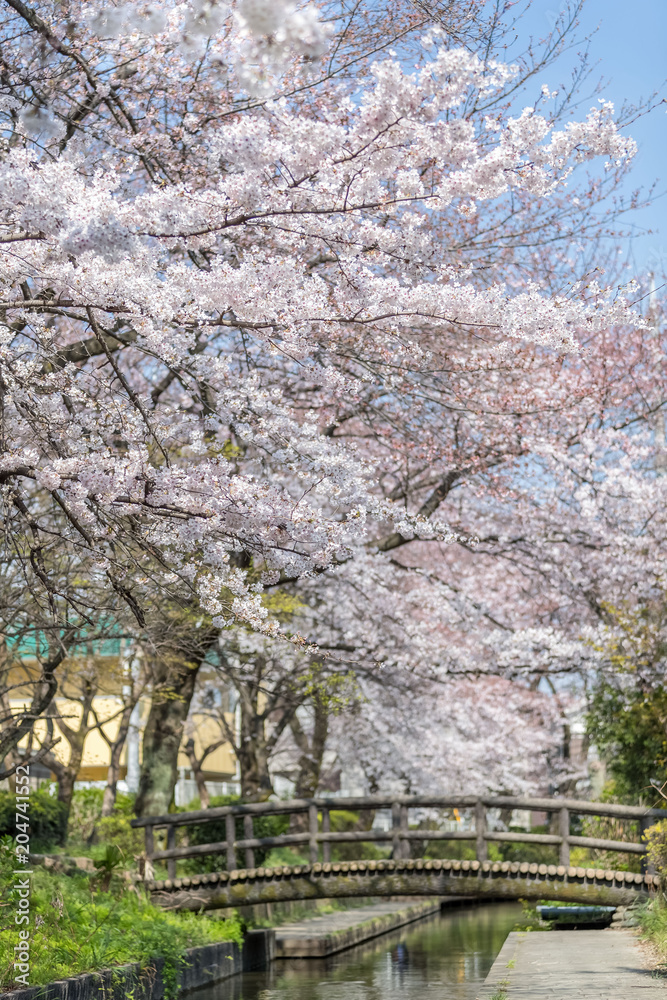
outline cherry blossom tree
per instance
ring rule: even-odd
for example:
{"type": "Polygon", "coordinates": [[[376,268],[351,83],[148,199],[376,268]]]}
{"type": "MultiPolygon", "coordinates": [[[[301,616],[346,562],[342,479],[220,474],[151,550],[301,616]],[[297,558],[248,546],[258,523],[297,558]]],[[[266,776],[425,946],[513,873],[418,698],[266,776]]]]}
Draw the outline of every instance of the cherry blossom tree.
{"type": "Polygon", "coordinates": [[[552,699],[543,694],[528,691],[502,677],[488,678],[482,686],[463,679],[441,686],[407,678],[367,689],[365,702],[338,722],[332,743],[340,766],[362,779],[369,790],[383,792],[459,794],[492,793],[516,794],[554,791],[568,772],[567,762],[561,758],[561,729],[552,699]]]}
{"type": "MultiPolygon", "coordinates": [[[[406,665],[417,656],[462,670],[473,655],[470,635],[453,656],[446,643],[459,622],[494,616],[482,596],[450,581],[423,551],[456,540],[457,553],[487,534],[495,507],[528,456],[545,456],[586,395],[601,392],[580,358],[615,328],[638,326],[626,293],[579,259],[571,282],[570,241],[574,230],[593,247],[606,224],[594,213],[625,171],[635,149],[604,102],[574,121],[568,100],[545,84],[520,108],[515,99],[545,60],[506,65],[487,51],[498,26],[464,18],[483,4],[453,5],[444,31],[439,8],[427,16],[402,8],[391,40],[404,49],[383,51],[383,20],[369,8],[347,21],[338,8],[247,0],[235,4],[59,5],[3,0],[3,144],[0,180],[2,447],[0,463],[6,531],[27,553],[21,572],[76,626],[100,618],[101,602],[64,586],[49,567],[57,555],[103,583],[134,617],[137,629],[160,629],[157,605],[185,611],[164,657],[144,741],[144,764],[138,809],[165,812],[198,667],[231,625],[293,642],[406,665]],[[316,613],[303,618],[312,630],[283,629],[263,595],[278,586],[302,593],[316,613]],[[492,488],[456,518],[456,496],[483,489],[492,488]],[[353,605],[357,592],[374,615],[369,637],[353,605]]],[[[583,419],[569,449],[583,447],[583,419]]]]}
{"type": "MultiPolygon", "coordinates": [[[[95,555],[112,585],[142,614],[130,584],[129,566],[149,560],[169,583],[170,573],[190,582],[207,612],[224,625],[229,614],[259,626],[266,617],[256,588],[277,573],[293,577],[327,565],[367,536],[369,518],[415,533],[447,530],[378,497],[369,461],[334,435],[323,433],[312,413],[299,412],[295,392],[299,383],[320,398],[355,403],[369,381],[377,394],[392,379],[394,396],[428,380],[436,338],[475,327],[492,330],[495,353],[526,341],[564,351],[575,349],[577,331],[602,329],[626,316],[625,304],[592,287],[588,295],[542,295],[535,286],[516,292],[500,283],[480,290],[426,222],[434,213],[474,213],[479,205],[515,190],[538,199],[562,185],[575,164],[598,155],[621,161],[632,154],[633,144],[619,134],[605,104],[557,132],[537,106],[505,121],[480,116],[473,124],[464,102],[495,101],[515,72],[430,40],[433,53],[418,72],[408,73],[391,57],[375,64],[368,86],[356,101],[323,95],[319,112],[307,117],[285,103],[272,102],[199,135],[192,180],[160,185],[146,174],[134,188],[120,151],[101,152],[91,175],[79,141],[41,129],[44,151],[39,160],[19,117],[3,165],[5,365],[7,449],[2,460],[5,485],[49,505],[63,540],[95,555]],[[254,586],[230,561],[230,548],[248,551],[265,570],[254,586]],[[333,367],[330,357],[348,352],[355,357],[346,374],[333,367]]],[[[85,86],[97,93],[98,79],[73,43],[61,42],[39,15],[17,2],[10,5],[60,61],[74,62],[85,86]]],[[[242,50],[245,29],[227,34],[230,57],[242,50]]],[[[118,45],[97,49],[96,65],[118,45]]],[[[210,7],[206,30],[219,27],[210,7]]],[[[157,59],[163,47],[156,43],[146,58],[157,59]]],[[[13,502],[20,529],[27,518],[13,502]]]]}

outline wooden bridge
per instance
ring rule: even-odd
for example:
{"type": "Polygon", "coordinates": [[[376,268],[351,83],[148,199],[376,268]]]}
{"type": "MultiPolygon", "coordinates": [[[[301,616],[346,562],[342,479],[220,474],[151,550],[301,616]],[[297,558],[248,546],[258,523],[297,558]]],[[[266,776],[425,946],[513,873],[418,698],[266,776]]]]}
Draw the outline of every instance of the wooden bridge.
{"type": "Polygon", "coordinates": [[[319,798],[238,805],[135,819],[131,825],[145,828],[146,846],[145,881],[154,901],[167,909],[201,910],[282,900],[360,896],[468,895],[472,897],[548,899],[621,906],[658,889],[658,876],[646,871],[642,835],[648,826],[667,816],[666,810],[557,798],[407,796],[368,796],[356,798],[319,798]],[[574,847],[641,856],[641,872],[570,866],[570,849],[574,847]],[[488,860],[489,844],[539,844],[558,849],[559,865],[488,860]],[[523,810],[546,813],[554,833],[511,832],[493,829],[489,815],[503,810],[523,810]],[[635,827],[635,840],[612,840],[573,834],[573,820],[588,816],[628,822],[635,827]],[[411,846],[440,840],[475,842],[475,860],[412,859],[411,846]],[[343,810],[366,813],[390,812],[390,828],[331,832],[331,813],[343,810]],[[377,860],[331,861],[331,845],[367,842],[391,846],[391,858],[377,860]],[[255,866],[255,852],[281,847],[307,848],[310,864],[267,868],[255,866]],[[187,826],[225,821],[225,841],[177,846],[177,833],[187,838],[187,826]],[[225,854],[226,870],[178,877],[179,860],[225,854]],[[271,816],[289,816],[291,832],[269,837],[255,835],[254,820],[271,816]],[[168,878],[155,880],[155,862],[166,862],[168,878]],[[459,816],[458,822],[443,827],[442,812],[459,816]],[[163,831],[164,846],[156,843],[156,831],[163,831]],[[236,860],[240,851],[246,866],[240,869],[236,860]],[[237,820],[242,823],[243,837],[237,837],[237,820]],[[440,817],[440,826],[434,829],[434,817],[440,817]]]}

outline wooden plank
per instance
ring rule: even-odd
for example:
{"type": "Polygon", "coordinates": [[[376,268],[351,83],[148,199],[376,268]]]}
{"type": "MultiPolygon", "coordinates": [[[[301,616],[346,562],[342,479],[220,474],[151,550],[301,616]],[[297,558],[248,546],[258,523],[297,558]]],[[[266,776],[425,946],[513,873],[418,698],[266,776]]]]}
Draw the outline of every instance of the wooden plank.
{"type": "Polygon", "coordinates": [[[476,840],[476,834],[474,830],[463,831],[457,830],[430,830],[409,830],[405,835],[406,840],[423,840],[427,841],[434,840],[476,840]]]}
{"type": "Polygon", "coordinates": [[[596,838],[572,836],[568,840],[572,846],[587,847],[591,849],[605,850],[615,852],[638,854],[644,854],[646,850],[646,846],[635,842],[627,842],[607,840],[596,838]]]}
{"type": "Polygon", "coordinates": [[[312,803],[321,809],[348,811],[390,809],[393,801],[413,807],[456,808],[463,809],[473,807],[478,799],[474,796],[421,796],[390,797],[379,796],[301,799],[218,807],[178,814],[170,813],[156,816],[140,817],[131,821],[132,827],[184,825],[223,818],[230,814],[235,816],[268,814],[277,815],[307,812],[312,803]]]}
{"type": "MultiPolygon", "coordinates": [[[[132,827],[182,825],[218,819],[230,814],[237,816],[270,814],[275,815],[308,812],[311,805],[332,810],[367,810],[390,809],[393,803],[413,808],[454,808],[465,809],[475,807],[479,798],[472,796],[419,796],[379,796],[300,799],[219,807],[187,813],[142,817],[131,821],[132,827]]],[[[564,807],[577,814],[608,816],[629,819],[648,817],[662,818],[667,817],[667,810],[593,802],[575,799],[483,796],[481,800],[487,808],[511,808],[552,812],[564,807]]]]}
{"type": "Polygon", "coordinates": [[[536,834],[512,832],[494,832],[486,832],[483,838],[487,841],[514,843],[528,843],[557,846],[561,844],[561,837],[556,835],[544,834],[536,834]]]}
{"type": "MultiPolygon", "coordinates": [[[[279,847],[288,844],[303,844],[309,840],[309,833],[274,836],[276,837],[242,839],[234,842],[236,848],[242,850],[262,848],[279,847]]],[[[227,849],[228,841],[177,848],[173,851],[166,850],[155,852],[153,856],[155,860],[163,860],[170,857],[181,858],[194,857],[214,853],[221,853],[227,849]]],[[[234,863],[230,868],[228,856],[228,870],[233,870],[236,866],[236,858],[234,855],[234,863]]]]}
{"type": "Polygon", "coordinates": [[[540,811],[554,811],[564,807],[569,809],[571,813],[586,815],[608,816],[624,819],[638,819],[643,816],[650,817],[667,817],[667,810],[655,809],[606,803],[599,803],[583,800],[551,798],[493,797],[484,797],[483,800],[489,808],[511,808],[540,811]]]}
{"type": "Polygon", "coordinates": [[[155,852],[153,856],[154,860],[166,860],[172,858],[179,859],[193,857],[204,856],[208,854],[221,853],[227,849],[227,841],[214,843],[201,845],[194,845],[164,850],[155,852]]]}
{"type": "MultiPolygon", "coordinates": [[[[374,831],[349,831],[324,834],[320,833],[317,840],[324,843],[349,842],[364,842],[377,843],[394,841],[395,831],[374,831]]],[[[409,830],[403,835],[406,840],[426,841],[435,840],[475,840],[477,835],[473,832],[455,831],[409,830]]]]}

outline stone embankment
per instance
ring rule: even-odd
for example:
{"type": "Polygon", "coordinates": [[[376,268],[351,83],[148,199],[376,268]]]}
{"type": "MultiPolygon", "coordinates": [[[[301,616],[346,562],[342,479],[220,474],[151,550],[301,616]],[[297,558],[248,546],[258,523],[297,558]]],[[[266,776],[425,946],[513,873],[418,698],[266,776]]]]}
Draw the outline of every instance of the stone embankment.
{"type": "Polygon", "coordinates": [[[282,925],[276,929],[275,958],[321,958],[343,950],[440,911],[443,905],[459,905],[464,902],[469,905],[469,900],[451,897],[443,902],[439,900],[419,901],[384,901],[368,906],[308,918],[298,922],[282,925]]]}

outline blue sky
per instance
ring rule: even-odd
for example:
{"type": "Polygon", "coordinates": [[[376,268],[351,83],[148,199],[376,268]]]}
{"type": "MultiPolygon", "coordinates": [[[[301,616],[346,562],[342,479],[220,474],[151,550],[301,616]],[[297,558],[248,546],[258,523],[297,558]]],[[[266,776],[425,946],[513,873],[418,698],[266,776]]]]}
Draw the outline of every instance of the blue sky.
{"type": "MultiPolygon", "coordinates": [[[[626,101],[638,103],[657,90],[662,98],[667,96],[667,0],[587,0],[581,19],[580,35],[597,31],[592,38],[590,49],[594,70],[590,82],[605,81],[601,95],[619,107],[626,101]]],[[[641,234],[626,252],[632,273],[654,271],[658,280],[667,279],[667,102],[646,117],[635,122],[628,131],[640,145],[628,190],[658,182],[658,197],[650,208],[634,214],[632,220],[635,232],[641,234]]],[[[537,36],[547,31],[564,5],[560,0],[534,0],[532,10],[524,17],[520,30],[522,42],[531,34],[537,36]]],[[[565,77],[578,55],[574,50],[567,53],[557,65],[546,72],[544,83],[557,84],[565,77]]]]}

